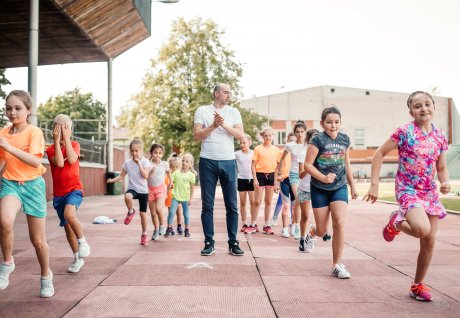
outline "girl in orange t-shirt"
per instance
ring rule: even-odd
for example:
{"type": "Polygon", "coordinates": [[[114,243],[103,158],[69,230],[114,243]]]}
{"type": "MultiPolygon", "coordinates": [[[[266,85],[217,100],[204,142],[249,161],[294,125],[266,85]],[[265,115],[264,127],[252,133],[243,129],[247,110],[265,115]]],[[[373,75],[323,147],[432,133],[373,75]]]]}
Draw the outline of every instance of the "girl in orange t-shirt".
{"type": "Polygon", "coordinates": [[[30,239],[35,249],[41,269],[41,280],[40,297],[50,297],[54,295],[53,276],[49,266],[49,253],[45,235],[45,223],[47,211],[46,200],[45,182],[42,176],[46,170],[41,163],[44,152],[44,140],[42,131],[38,128],[30,125],[28,119],[32,112],[32,98],[26,91],[16,90],[9,93],[6,99],[6,115],[12,124],[0,130],[0,166],[4,168],[1,181],[0,196],[0,223],[1,233],[0,238],[4,261],[0,266],[0,290],[5,289],[9,283],[9,277],[15,268],[12,252],[14,240],[13,227],[16,216],[21,209],[26,215],[29,228],[30,239]]]}
{"type": "Polygon", "coordinates": [[[269,223],[271,216],[271,206],[275,183],[278,183],[275,179],[275,172],[279,150],[276,146],[272,145],[273,132],[270,127],[263,129],[260,135],[263,139],[263,144],[256,146],[253,152],[252,166],[251,168],[253,176],[255,192],[255,199],[254,208],[251,212],[251,224],[245,231],[245,233],[254,233],[259,231],[256,223],[259,210],[262,200],[265,196],[264,202],[265,204],[264,213],[264,217],[265,224],[262,231],[266,234],[274,234],[269,223]]]}

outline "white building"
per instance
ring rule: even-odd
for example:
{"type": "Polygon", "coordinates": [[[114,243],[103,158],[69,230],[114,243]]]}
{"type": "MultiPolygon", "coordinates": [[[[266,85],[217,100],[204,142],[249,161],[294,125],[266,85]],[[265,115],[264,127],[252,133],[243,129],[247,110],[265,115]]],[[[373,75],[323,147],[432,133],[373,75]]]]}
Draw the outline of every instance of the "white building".
{"type": "MultiPolygon", "coordinates": [[[[342,114],[342,131],[349,135],[352,143],[350,155],[355,175],[360,176],[370,176],[370,164],[374,151],[390,136],[394,129],[412,120],[406,102],[410,93],[401,93],[332,86],[320,86],[266,96],[250,98],[242,101],[241,106],[256,112],[269,118],[268,124],[275,130],[274,143],[280,145],[284,144],[286,133],[290,131],[295,121],[300,119],[305,121],[308,128],[316,128],[320,130],[320,116],[323,109],[331,105],[337,106],[342,114]]],[[[460,143],[460,117],[452,98],[434,96],[436,111],[434,124],[443,130],[447,137],[449,144],[460,143]]],[[[390,176],[396,172],[397,164],[397,152],[394,151],[387,156],[380,176],[390,176]]]]}

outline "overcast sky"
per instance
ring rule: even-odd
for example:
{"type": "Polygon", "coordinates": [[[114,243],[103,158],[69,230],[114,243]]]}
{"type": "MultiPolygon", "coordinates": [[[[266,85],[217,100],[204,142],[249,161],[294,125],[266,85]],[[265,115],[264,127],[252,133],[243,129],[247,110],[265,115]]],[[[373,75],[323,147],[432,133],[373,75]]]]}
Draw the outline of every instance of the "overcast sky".
{"type": "MultiPolygon", "coordinates": [[[[435,86],[439,88],[441,96],[453,97],[458,109],[460,105],[460,0],[389,0],[385,1],[365,0],[285,0],[279,1],[257,0],[182,0],[175,4],[152,3],[152,36],[116,58],[113,65],[113,99],[115,116],[131,96],[141,89],[141,83],[146,70],[169,34],[171,22],[180,17],[188,19],[198,16],[213,19],[226,33],[222,42],[236,53],[236,57],[243,65],[244,72],[241,84],[246,98],[323,85],[330,85],[393,91],[407,93],[417,90],[427,90],[435,86]]],[[[38,67],[38,101],[42,102],[67,90],[79,87],[85,92],[92,92],[97,99],[105,103],[107,99],[107,63],[88,63],[46,66],[38,67]]],[[[6,91],[13,89],[27,89],[27,68],[7,69],[6,76],[14,84],[6,87],[6,91]]]]}

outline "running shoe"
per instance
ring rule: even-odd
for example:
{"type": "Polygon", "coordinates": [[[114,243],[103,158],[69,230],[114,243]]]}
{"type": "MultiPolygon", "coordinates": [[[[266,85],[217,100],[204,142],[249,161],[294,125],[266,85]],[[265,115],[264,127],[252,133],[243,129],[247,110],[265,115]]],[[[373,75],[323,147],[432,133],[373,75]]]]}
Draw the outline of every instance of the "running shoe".
{"type": "Polygon", "coordinates": [[[390,215],[389,221],[385,227],[383,229],[383,236],[386,241],[389,242],[393,241],[396,235],[397,235],[401,232],[399,231],[397,231],[394,226],[395,224],[396,219],[398,215],[399,211],[393,211],[390,215]]]}
{"type": "Polygon", "coordinates": [[[263,232],[264,234],[268,234],[270,235],[274,234],[273,229],[272,231],[271,226],[264,226],[263,228],[263,232]]]}
{"type": "Polygon", "coordinates": [[[130,224],[130,223],[132,220],[134,216],[135,212],[134,208],[132,213],[129,212],[129,210],[125,218],[124,223],[126,225],[130,224]]]}
{"type": "Polygon", "coordinates": [[[348,272],[343,263],[337,263],[339,264],[335,264],[332,270],[331,275],[337,277],[341,279],[347,279],[351,277],[350,273],[348,272]]]}
{"type": "Polygon", "coordinates": [[[419,284],[413,284],[410,289],[409,295],[417,300],[422,301],[431,301],[432,299],[432,295],[430,294],[430,290],[425,284],[421,283],[419,284]]]}
{"type": "Polygon", "coordinates": [[[140,244],[144,246],[147,246],[148,245],[148,241],[147,236],[146,234],[142,234],[141,236],[141,240],[140,244]]]}

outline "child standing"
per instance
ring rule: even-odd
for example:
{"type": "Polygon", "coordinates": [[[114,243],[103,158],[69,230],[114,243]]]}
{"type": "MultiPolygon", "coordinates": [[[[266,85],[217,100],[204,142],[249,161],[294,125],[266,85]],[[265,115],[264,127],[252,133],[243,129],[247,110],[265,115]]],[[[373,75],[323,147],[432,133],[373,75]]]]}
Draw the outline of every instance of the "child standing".
{"type": "Polygon", "coordinates": [[[443,219],[446,215],[446,211],[439,199],[437,188],[434,178],[436,173],[441,185],[440,189],[441,193],[446,194],[450,191],[449,178],[446,161],[447,141],[441,130],[435,127],[432,123],[435,111],[435,104],[431,95],[421,91],[417,91],[409,95],[407,102],[410,115],[414,118],[413,122],[398,128],[386,142],[378,148],[372,160],[371,185],[367,194],[363,199],[374,203],[378,197],[379,175],[384,156],[388,154],[391,150],[397,148],[399,155],[399,166],[395,182],[396,197],[399,205],[399,210],[391,213],[389,223],[383,228],[383,236],[386,241],[391,242],[401,231],[420,240],[420,246],[414,282],[409,291],[410,296],[421,301],[431,301],[432,297],[429,290],[423,282],[429,268],[433,254],[439,219],[443,219]]]}
{"type": "MultiPolygon", "coordinates": [[[[181,158],[174,153],[168,160],[170,169],[170,177],[173,172],[181,168],[182,165],[181,158]]],[[[167,214],[169,217],[169,211],[171,206],[173,195],[173,185],[171,180],[165,179],[168,186],[168,190],[167,197],[165,203],[166,208],[167,206],[167,214]]],[[[179,236],[183,234],[182,224],[183,218],[182,208],[179,204],[175,213],[177,221],[177,232],[179,236]]],[[[165,235],[167,227],[160,225],[160,235],[165,235]]],[[[176,234],[173,229],[169,235],[174,235],[176,234]]]]}
{"type": "Polygon", "coordinates": [[[46,201],[45,182],[42,176],[45,172],[45,167],[40,163],[44,153],[44,140],[42,130],[29,124],[28,119],[32,112],[32,98],[26,91],[14,90],[7,95],[5,108],[6,115],[12,124],[0,130],[0,159],[3,172],[0,191],[0,243],[4,261],[0,265],[0,290],[5,289],[9,283],[9,277],[15,268],[13,249],[14,238],[13,227],[17,213],[22,210],[26,214],[29,230],[29,237],[35,249],[41,270],[40,289],[40,296],[45,298],[54,296],[53,275],[49,267],[49,252],[45,234],[45,225],[47,210],[46,201]]]}
{"type": "MultiPolygon", "coordinates": [[[[297,191],[299,183],[299,174],[298,157],[300,152],[306,148],[306,131],[307,129],[305,123],[299,119],[293,127],[293,131],[297,141],[287,143],[281,158],[281,166],[286,157],[288,153],[291,155],[291,163],[289,171],[289,180],[288,180],[291,191],[294,195],[295,202],[293,212],[293,232],[295,239],[299,240],[301,235],[300,234],[300,229],[299,225],[300,213],[299,202],[297,198],[297,191]]],[[[281,171],[277,170],[279,176],[281,171]]]]}
{"type": "Polygon", "coordinates": [[[348,200],[347,181],[350,186],[352,200],[357,198],[357,193],[354,182],[349,157],[349,153],[350,139],[346,134],[340,133],[341,119],[340,111],[335,107],[328,107],[323,110],[320,123],[324,131],[315,135],[308,146],[305,162],[305,170],[311,174],[310,188],[313,211],[315,217],[316,229],[312,228],[310,232],[311,237],[318,236],[325,236],[330,216],[332,217],[333,233],[332,247],[333,253],[332,275],[342,279],[346,278],[350,278],[350,274],[341,262],[344,246],[344,223],[348,200]]]}
{"type": "Polygon", "coordinates": [[[127,215],[124,221],[124,225],[128,225],[131,221],[135,213],[133,206],[133,200],[137,199],[139,202],[139,209],[142,229],[141,240],[141,245],[148,245],[147,232],[147,214],[146,216],[148,201],[148,190],[147,179],[149,175],[150,165],[150,161],[143,157],[143,148],[142,141],[137,137],[130,142],[129,148],[132,159],[131,159],[122,164],[122,170],[120,175],[114,178],[108,178],[107,183],[122,181],[127,174],[129,179],[128,189],[124,197],[125,204],[128,209],[127,215]]]}
{"type": "MultiPolygon", "coordinates": [[[[299,251],[309,253],[313,251],[315,240],[310,234],[311,233],[306,233],[309,216],[310,204],[311,199],[310,186],[311,176],[304,168],[304,164],[306,156],[306,148],[300,152],[298,157],[299,177],[300,180],[299,185],[297,192],[297,196],[299,201],[301,213],[300,224],[300,233],[301,235],[299,243],[299,251]],[[308,236],[308,239],[305,237],[308,236]],[[305,247],[305,243],[307,243],[305,247]]],[[[312,137],[319,132],[317,129],[309,129],[306,134],[306,142],[309,143],[312,137]]]]}
{"type": "Polygon", "coordinates": [[[161,160],[164,153],[164,148],[162,145],[154,143],[150,148],[151,162],[151,168],[148,179],[149,199],[149,208],[151,215],[154,228],[152,240],[158,240],[159,228],[164,224],[163,217],[163,210],[165,206],[165,201],[167,190],[165,183],[165,178],[169,180],[168,185],[170,184],[170,175],[168,162],[161,160]]]}
{"type": "Polygon", "coordinates": [[[280,160],[282,159],[283,152],[279,151],[277,159],[277,165],[276,170],[278,173],[276,178],[278,182],[275,188],[275,192],[279,192],[282,199],[282,221],[283,227],[281,232],[281,236],[285,238],[289,238],[289,226],[291,219],[289,212],[292,206],[292,202],[294,199],[294,195],[290,186],[289,179],[289,170],[291,163],[291,157],[289,153],[284,160],[280,160]]]}
{"type": "Polygon", "coordinates": [[[256,222],[260,206],[265,193],[265,200],[264,217],[265,225],[262,230],[266,234],[274,234],[269,223],[271,215],[271,206],[275,183],[275,172],[279,150],[276,146],[272,145],[273,131],[268,126],[260,134],[263,139],[263,144],[256,146],[253,153],[252,166],[251,168],[253,176],[255,191],[255,200],[254,209],[251,213],[251,225],[246,229],[245,233],[254,233],[259,231],[256,222]]]}
{"type": "Polygon", "coordinates": [[[80,150],[80,143],[70,140],[72,125],[72,121],[69,116],[61,114],[55,117],[54,122],[53,139],[54,143],[47,148],[46,151],[50,164],[53,183],[53,206],[57,213],[60,220],[59,226],[64,227],[67,239],[74,255],[74,261],[68,268],[68,272],[73,273],[77,273],[84,264],[83,258],[90,255],[90,248],[83,235],[83,229],[76,215],[77,210],[81,204],[83,197],[83,186],[79,176],[80,168],[79,164],[80,150]]]}
{"type": "Polygon", "coordinates": [[[168,217],[168,227],[166,231],[165,237],[168,237],[173,232],[172,226],[176,210],[180,203],[182,206],[185,226],[184,237],[190,237],[190,231],[189,227],[190,223],[189,207],[192,203],[194,190],[194,186],[196,179],[196,175],[193,168],[194,162],[193,156],[189,153],[185,153],[182,158],[182,166],[180,170],[177,170],[172,173],[171,178],[174,186],[173,189],[173,196],[171,206],[168,217]]]}
{"type": "Polygon", "coordinates": [[[254,208],[254,201],[255,199],[253,178],[251,170],[251,164],[252,162],[253,150],[249,148],[252,144],[252,139],[249,135],[245,134],[243,139],[240,140],[240,144],[242,149],[235,152],[235,156],[237,165],[237,189],[239,193],[240,205],[240,209],[241,219],[243,224],[241,228],[241,232],[244,232],[248,227],[247,214],[246,207],[247,197],[249,198],[250,208],[250,213],[254,208]]]}

